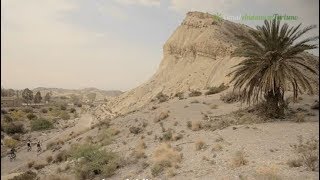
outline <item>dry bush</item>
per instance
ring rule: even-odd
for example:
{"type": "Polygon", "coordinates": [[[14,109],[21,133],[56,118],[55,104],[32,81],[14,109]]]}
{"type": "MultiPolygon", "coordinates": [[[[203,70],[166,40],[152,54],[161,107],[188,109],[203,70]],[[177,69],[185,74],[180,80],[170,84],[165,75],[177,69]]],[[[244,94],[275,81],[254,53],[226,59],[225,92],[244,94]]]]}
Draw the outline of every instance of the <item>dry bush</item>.
{"type": "Polygon", "coordinates": [[[47,163],[51,163],[53,161],[53,157],[50,155],[46,157],[47,163]]]}
{"type": "Polygon", "coordinates": [[[156,98],[158,99],[159,103],[166,102],[169,98],[170,97],[166,95],[161,92],[157,94],[156,98]]]}
{"type": "Polygon", "coordinates": [[[299,123],[307,121],[305,119],[305,115],[302,113],[297,113],[293,119],[293,121],[299,123]]]}
{"type": "Polygon", "coordinates": [[[288,167],[301,167],[303,164],[303,160],[301,159],[291,159],[293,160],[290,160],[286,163],[290,166],[288,167]]]}
{"type": "Polygon", "coordinates": [[[241,101],[242,96],[240,92],[230,91],[232,92],[229,92],[225,94],[220,96],[220,100],[224,102],[229,104],[232,103],[238,102],[241,101]]]}
{"type": "Polygon", "coordinates": [[[202,94],[202,92],[194,90],[193,90],[189,93],[189,97],[195,97],[203,95],[202,94]]]}
{"type": "Polygon", "coordinates": [[[33,180],[37,179],[37,174],[34,172],[29,170],[29,171],[23,173],[17,176],[15,176],[9,180],[33,180]]]}
{"type": "Polygon", "coordinates": [[[195,143],[195,149],[198,151],[204,149],[205,149],[206,145],[204,141],[200,140],[197,140],[195,143]]]}
{"type": "Polygon", "coordinates": [[[221,144],[219,143],[217,143],[213,145],[212,151],[221,151],[223,148],[221,144]]]}
{"type": "Polygon", "coordinates": [[[267,180],[279,180],[283,179],[278,175],[278,169],[277,167],[273,165],[271,165],[267,166],[259,167],[256,171],[255,177],[256,179],[267,180]]]}
{"type": "Polygon", "coordinates": [[[140,127],[135,127],[133,126],[129,128],[129,131],[134,134],[138,134],[143,131],[142,130],[140,127]]]}
{"type": "Polygon", "coordinates": [[[210,104],[209,108],[210,106],[210,109],[218,109],[218,105],[214,104],[210,104]]]}
{"type": "Polygon", "coordinates": [[[312,138],[306,141],[303,140],[302,136],[298,136],[298,144],[291,145],[291,146],[294,150],[298,156],[298,159],[301,159],[303,164],[307,167],[308,170],[314,171],[318,170],[319,164],[319,159],[318,155],[319,151],[318,147],[319,145],[319,140],[312,138]]]}
{"type": "Polygon", "coordinates": [[[34,166],[35,162],[36,161],[31,161],[27,163],[27,167],[30,168],[32,168],[34,166]]]}
{"type": "Polygon", "coordinates": [[[56,154],[54,162],[58,162],[59,163],[67,160],[70,156],[71,155],[67,152],[69,151],[63,150],[61,151],[57,154],[56,154]]]}
{"type": "Polygon", "coordinates": [[[229,88],[229,86],[224,85],[224,84],[223,82],[220,86],[216,87],[210,87],[209,90],[204,94],[207,95],[216,94],[221,92],[229,88]]]}
{"type": "Polygon", "coordinates": [[[156,176],[162,172],[167,168],[170,167],[174,167],[180,163],[182,159],[182,155],[177,151],[172,148],[169,144],[161,143],[156,149],[152,157],[153,167],[152,165],[151,171],[153,176],[156,176]]]}
{"type": "Polygon", "coordinates": [[[172,140],[177,141],[183,138],[183,135],[181,134],[175,134],[172,136],[172,140]]]}
{"type": "Polygon", "coordinates": [[[201,130],[202,126],[200,121],[192,121],[191,128],[192,131],[197,131],[201,130]]]}
{"type": "Polygon", "coordinates": [[[136,145],[136,146],[133,152],[133,156],[137,159],[144,158],[146,158],[145,151],[145,150],[147,146],[146,146],[145,142],[141,141],[136,145]]]}
{"type": "Polygon", "coordinates": [[[184,99],[184,93],[182,92],[177,92],[174,96],[174,97],[178,97],[179,101],[180,100],[184,99]]]}
{"type": "Polygon", "coordinates": [[[192,126],[192,122],[191,121],[187,121],[187,126],[190,130],[192,126]]]}
{"type": "Polygon", "coordinates": [[[165,132],[162,136],[161,138],[160,136],[160,140],[169,141],[172,139],[172,135],[173,136],[171,131],[169,131],[165,132]]]}
{"type": "Polygon", "coordinates": [[[44,178],[47,180],[69,180],[74,178],[69,177],[71,176],[63,175],[49,175],[44,178]]]}
{"type": "Polygon", "coordinates": [[[237,151],[234,155],[232,159],[231,160],[231,166],[234,167],[239,167],[247,164],[248,162],[248,160],[246,159],[244,151],[237,151]]]}
{"type": "Polygon", "coordinates": [[[4,141],[4,145],[9,148],[13,148],[17,147],[18,143],[18,141],[14,139],[10,138],[5,138],[4,141]]]}
{"type": "Polygon", "coordinates": [[[1,123],[1,126],[3,126],[3,130],[5,132],[8,134],[23,133],[25,132],[25,129],[22,123],[18,122],[12,122],[8,123],[4,123],[3,125],[1,123]]]}
{"type": "Polygon", "coordinates": [[[154,118],[154,122],[159,122],[169,117],[169,112],[167,111],[163,112],[162,111],[159,115],[154,118]]]}
{"type": "Polygon", "coordinates": [[[38,170],[42,169],[47,165],[45,164],[36,164],[32,167],[34,167],[34,169],[38,170]]]}
{"type": "Polygon", "coordinates": [[[192,100],[190,103],[194,104],[195,103],[200,103],[199,100],[192,100]]]}

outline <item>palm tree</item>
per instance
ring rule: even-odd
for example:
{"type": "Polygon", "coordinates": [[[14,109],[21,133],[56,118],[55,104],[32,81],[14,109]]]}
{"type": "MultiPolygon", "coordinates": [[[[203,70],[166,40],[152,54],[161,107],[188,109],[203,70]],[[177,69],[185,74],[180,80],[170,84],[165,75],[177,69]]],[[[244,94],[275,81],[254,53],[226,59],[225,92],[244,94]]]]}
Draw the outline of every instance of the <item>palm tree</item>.
{"type": "Polygon", "coordinates": [[[234,55],[240,57],[246,57],[243,61],[234,67],[235,69],[228,75],[233,75],[231,80],[234,84],[234,90],[239,90],[242,95],[242,100],[250,104],[251,102],[256,103],[263,97],[266,101],[266,105],[270,116],[277,118],[284,117],[284,93],[291,86],[294,95],[293,97],[295,101],[298,96],[298,93],[308,90],[312,95],[313,89],[311,79],[304,71],[309,71],[313,75],[318,75],[318,72],[306,63],[306,58],[303,54],[304,51],[314,49],[318,47],[316,44],[312,44],[311,42],[318,40],[318,36],[307,38],[295,43],[294,42],[303,35],[316,27],[313,25],[300,30],[301,23],[297,26],[289,28],[289,25],[285,22],[281,27],[280,20],[275,19],[270,21],[265,20],[263,26],[256,26],[257,30],[250,30],[247,35],[238,36],[243,44],[235,50],[234,55]]]}

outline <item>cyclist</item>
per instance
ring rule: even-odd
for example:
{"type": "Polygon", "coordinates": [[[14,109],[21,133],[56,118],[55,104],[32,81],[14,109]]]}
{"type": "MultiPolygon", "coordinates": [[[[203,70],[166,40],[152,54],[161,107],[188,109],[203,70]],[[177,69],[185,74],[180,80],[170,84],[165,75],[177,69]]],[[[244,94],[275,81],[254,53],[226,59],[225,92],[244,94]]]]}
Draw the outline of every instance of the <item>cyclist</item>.
{"type": "Polygon", "coordinates": [[[32,141],[28,140],[27,145],[27,151],[31,151],[31,142],[32,141]]]}

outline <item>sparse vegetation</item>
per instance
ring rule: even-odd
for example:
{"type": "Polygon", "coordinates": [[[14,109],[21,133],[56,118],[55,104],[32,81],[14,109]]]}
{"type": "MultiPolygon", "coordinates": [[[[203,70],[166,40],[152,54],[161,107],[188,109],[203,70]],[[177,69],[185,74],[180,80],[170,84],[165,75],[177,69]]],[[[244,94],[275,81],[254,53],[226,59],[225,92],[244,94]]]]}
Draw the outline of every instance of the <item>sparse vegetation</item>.
{"type": "Polygon", "coordinates": [[[179,101],[180,100],[184,99],[184,93],[182,92],[177,92],[174,96],[174,97],[178,97],[179,101]]]}
{"type": "Polygon", "coordinates": [[[152,164],[151,172],[153,176],[157,176],[158,175],[166,169],[166,168],[173,167],[178,164],[182,160],[182,156],[179,152],[175,150],[168,144],[163,143],[158,146],[155,151],[152,158],[153,166],[152,164]]]}
{"type": "Polygon", "coordinates": [[[82,145],[77,145],[72,148],[71,153],[71,157],[76,160],[78,160],[76,162],[75,171],[79,179],[89,179],[95,177],[96,175],[100,175],[104,177],[104,178],[112,176],[115,172],[120,166],[121,164],[121,160],[119,156],[115,153],[103,150],[100,150],[98,146],[96,146],[89,144],[86,144],[82,145]]]}
{"type": "Polygon", "coordinates": [[[14,139],[10,138],[5,138],[4,141],[4,145],[9,148],[13,148],[17,147],[18,141],[14,139]]]}
{"type": "Polygon", "coordinates": [[[231,161],[231,166],[234,167],[239,167],[247,164],[248,162],[248,160],[246,159],[244,151],[237,151],[234,155],[231,161]]]}
{"type": "Polygon", "coordinates": [[[135,127],[133,126],[129,128],[129,131],[134,134],[138,134],[143,130],[139,127],[135,127]]]}
{"type": "Polygon", "coordinates": [[[278,167],[277,169],[274,165],[270,165],[268,166],[264,166],[257,169],[256,172],[255,178],[257,179],[270,180],[279,180],[283,179],[278,175],[278,167]]]}
{"type": "Polygon", "coordinates": [[[166,112],[162,112],[157,116],[154,118],[154,122],[158,122],[163,120],[169,117],[169,113],[167,110],[166,112]]]}
{"type": "Polygon", "coordinates": [[[146,146],[145,142],[142,141],[138,143],[133,152],[133,156],[137,159],[144,158],[146,158],[145,152],[146,146]]]}
{"type": "Polygon", "coordinates": [[[31,130],[36,131],[46,130],[51,129],[53,128],[53,124],[52,122],[48,120],[43,118],[38,118],[40,119],[33,120],[31,123],[31,130]]]}
{"type": "Polygon", "coordinates": [[[206,146],[205,142],[201,140],[197,140],[195,143],[195,149],[198,151],[204,149],[206,146]]]}
{"type": "Polygon", "coordinates": [[[308,139],[310,140],[304,141],[302,138],[302,136],[298,136],[298,144],[291,145],[291,146],[297,154],[298,156],[297,160],[298,159],[302,161],[302,164],[306,166],[308,170],[315,171],[318,169],[319,165],[319,160],[318,153],[319,153],[318,149],[319,141],[314,138],[308,139]]]}
{"type": "Polygon", "coordinates": [[[28,113],[30,114],[27,114],[27,118],[30,120],[36,119],[38,117],[34,114],[32,113],[28,113]]]}
{"type": "Polygon", "coordinates": [[[189,94],[189,97],[195,97],[203,95],[202,94],[202,92],[196,90],[192,90],[189,94]]]}
{"type": "Polygon", "coordinates": [[[65,150],[60,151],[56,156],[55,155],[54,162],[59,162],[57,163],[61,162],[66,161],[70,156],[69,152],[65,150]]]}
{"type": "Polygon", "coordinates": [[[241,96],[240,92],[234,91],[230,91],[232,92],[229,92],[220,96],[220,100],[224,102],[229,104],[232,103],[239,102],[241,100],[241,96]]]}
{"type": "Polygon", "coordinates": [[[29,170],[29,171],[23,173],[8,180],[35,180],[37,176],[38,175],[34,172],[29,170]]]}
{"type": "Polygon", "coordinates": [[[229,88],[229,86],[226,86],[223,82],[220,86],[216,87],[210,87],[209,90],[204,94],[206,95],[210,95],[219,93],[229,88]]]}
{"type": "Polygon", "coordinates": [[[61,112],[60,117],[61,119],[65,120],[69,120],[70,119],[70,115],[66,112],[61,112]]]}
{"type": "Polygon", "coordinates": [[[26,132],[25,131],[23,124],[18,122],[9,122],[11,123],[7,123],[3,124],[3,128],[4,132],[6,132],[8,134],[22,133],[26,132]]]}
{"type": "Polygon", "coordinates": [[[191,130],[193,131],[197,131],[201,130],[202,126],[200,121],[192,121],[191,126],[191,130]]]}
{"type": "Polygon", "coordinates": [[[166,102],[169,98],[170,97],[166,95],[161,92],[157,94],[156,98],[158,99],[159,103],[166,102]]]}

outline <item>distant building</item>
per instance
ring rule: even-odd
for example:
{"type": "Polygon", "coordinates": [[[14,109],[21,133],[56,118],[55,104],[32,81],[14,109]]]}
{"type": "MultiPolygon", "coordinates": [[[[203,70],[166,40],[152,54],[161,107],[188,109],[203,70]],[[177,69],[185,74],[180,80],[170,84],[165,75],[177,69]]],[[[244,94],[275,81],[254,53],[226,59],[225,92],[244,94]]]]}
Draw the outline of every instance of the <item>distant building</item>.
{"type": "Polygon", "coordinates": [[[22,101],[21,100],[16,98],[17,97],[1,97],[1,107],[15,107],[20,106],[22,105],[22,101]]]}

